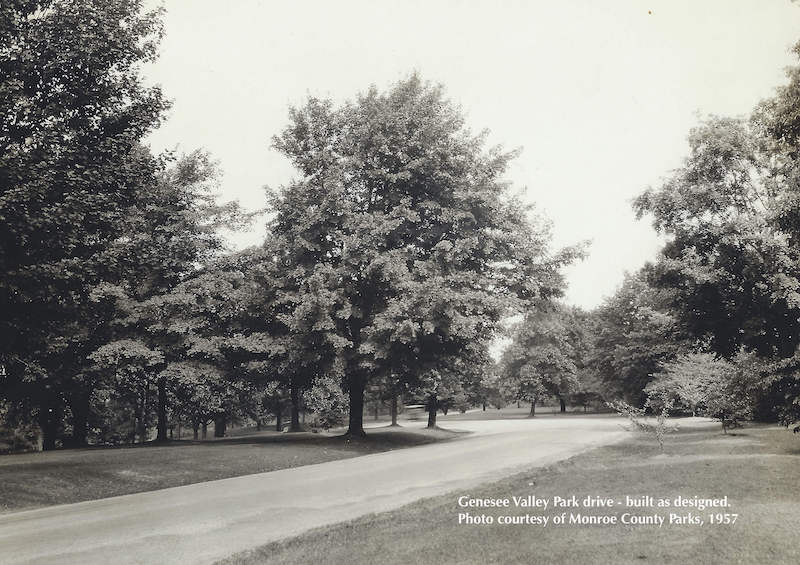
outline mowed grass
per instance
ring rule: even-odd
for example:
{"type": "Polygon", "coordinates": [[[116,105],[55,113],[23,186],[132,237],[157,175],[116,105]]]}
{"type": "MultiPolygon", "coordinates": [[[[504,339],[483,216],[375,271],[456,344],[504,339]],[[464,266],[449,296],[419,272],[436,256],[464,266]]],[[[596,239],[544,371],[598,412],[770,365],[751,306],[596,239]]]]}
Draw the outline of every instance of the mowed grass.
{"type": "Polygon", "coordinates": [[[76,449],[0,456],[0,513],[115,496],[318,463],[450,439],[460,434],[439,430],[411,430],[400,428],[375,428],[369,430],[366,439],[350,440],[343,437],[306,433],[295,434],[266,432],[250,436],[208,441],[175,441],[162,445],[148,444],[128,447],[76,449]]]}
{"type": "MultiPolygon", "coordinates": [[[[529,418],[530,406],[522,403],[519,408],[513,404],[500,409],[488,406],[485,410],[473,409],[466,413],[462,414],[452,409],[447,416],[439,415],[437,422],[444,426],[462,420],[496,420],[525,419],[529,418]]],[[[599,411],[594,409],[585,411],[579,407],[570,406],[565,413],[561,413],[558,405],[536,406],[536,418],[546,418],[555,417],[559,418],[572,417],[582,417],[600,414],[612,414],[610,410],[606,409],[599,411]]]]}
{"type": "MultiPolygon", "coordinates": [[[[800,436],[778,427],[752,426],[725,436],[717,426],[690,424],[668,438],[663,454],[651,438],[635,434],[621,443],[596,449],[548,467],[517,475],[495,483],[418,502],[393,511],[311,531],[303,536],[270,544],[224,561],[229,565],[317,563],[342,564],[516,564],[694,563],[703,564],[799,564],[800,560],[800,436]],[[733,506],[726,511],[740,514],[734,525],[592,526],[458,525],[458,496],[499,498],[532,494],[538,497],[600,496],[618,499],[630,496],[728,498],[733,506]]],[[[565,510],[587,514],[658,513],[667,516],[671,512],[648,509],[565,509],[531,510],[513,507],[505,510],[471,509],[472,514],[545,514],[551,517],[565,510]]]]}

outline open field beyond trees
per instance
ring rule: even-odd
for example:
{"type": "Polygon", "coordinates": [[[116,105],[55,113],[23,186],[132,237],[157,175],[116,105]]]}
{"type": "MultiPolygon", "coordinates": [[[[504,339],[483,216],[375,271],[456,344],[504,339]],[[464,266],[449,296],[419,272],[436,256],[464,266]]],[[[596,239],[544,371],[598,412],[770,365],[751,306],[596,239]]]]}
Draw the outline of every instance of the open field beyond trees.
{"type": "MultiPolygon", "coordinates": [[[[796,544],[800,507],[800,448],[797,436],[778,426],[751,426],[727,436],[715,425],[697,419],[684,423],[678,433],[668,436],[663,454],[651,437],[635,434],[623,442],[602,447],[553,465],[470,490],[419,501],[392,512],[368,516],[349,522],[315,530],[299,537],[267,545],[224,561],[228,565],[241,565],[313,562],[360,564],[383,563],[553,563],[753,563],[794,564],[800,562],[800,547],[796,544]],[[738,519],[734,525],[673,526],[568,526],[562,527],[479,525],[458,525],[458,498],[463,495],[498,498],[534,494],[541,497],[634,496],[714,498],[728,496],[738,519]]],[[[525,513],[525,509],[500,510],[484,508],[472,513],[491,515],[525,513]]],[[[599,509],[592,514],[621,513],[621,509],[599,509]]],[[[548,509],[542,513],[553,515],[563,510],[548,509]]]]}

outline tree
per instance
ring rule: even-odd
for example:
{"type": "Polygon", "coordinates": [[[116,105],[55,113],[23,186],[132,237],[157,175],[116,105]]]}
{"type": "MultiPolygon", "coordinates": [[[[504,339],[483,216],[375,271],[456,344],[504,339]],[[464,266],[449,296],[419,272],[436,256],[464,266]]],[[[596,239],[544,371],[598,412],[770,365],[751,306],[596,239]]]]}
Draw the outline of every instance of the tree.
{"type": "Polygon", "coordinates": [[[570,397],[573,404],[583,408],[584,412],[591,406],[601,405],[606,400],[607,394],[606,388],[600,379],[598,374],[590,368],[579,369],[578,376],[578,384],[576,389],[571,393],[570,397]]]}
{"type": "Polygon", "coordinates": [[[269,413],[273,414],[275,419],[275,431],[283,432],[283,416],[286,405],[289,401],[287,397],[286,390],[275,381],[267,383],[261,398],[264,409],[269,413]]]}
{"type": "Polygon", "coordinates": [[[671,236],[655,269],[657,285],[675,289],[674,309],[694,337],[708,340],[714,352],[731,360],[742,350],[755,353],[767,364],[784,367],[777,373],[764,377],[755,413],[762,418],[781,417],[786,425],[794,421],[798,374],[785,368],[793,366],[800,340],[800,250],[798,246],[800,203],[796,189],[798,174],[797,118],[800,101],[797,96],[800,73],[797,66],[789,70],[789,84],[778,89],[776,96],[762,103],[749,118],[708,117],[689,134],[690,153],[684,163],[659,189],[645,191],[634,204],[639,215],[651,214],[655,228],[671,236]]]}
{"type": "Polygon", "coordinates": [[[514,153],[483,149],[485,136],[470,134],[458,109],[444,97],[442,88],[427,85],[414,75],[381,94],[375,87],[339,108],[329,101],[310,98],[304,106],[290,110],[290,124],[274,141],[274,146],[294,163],[301,177],[273,195],[270,234],[288,250],[280,260],[299,286],[313,277],[320,277],[330,294],[327,313],[329,342],[343,362],[344,383],[349,395],[349,435],[362,435],[364,389],[386,359],[394,360],[404,376],[446,374],[436,360],[461,354],[470,343],[485,343],[493,336],[501,319],[524,302],[558,295],[563,284],[557,268],[572,258],[574,250],[550,256],[546,230],[532,225],[523,206],[509,197],[501,176],[514,153]]]}
{"type": "Polygon", "coordinates": [[[148,368],[157,391],[157,441],[166,441],[169,392],[168,375],[176,374],[165,370],[171,364],[196,359],[200,353],[206,355],[205,362],[222,363],[223,357],[216,329],[227,321],[221,314],[230,310],[228,300],[237,287],[243,285],[241,273],[212,267],[213,263],[225,248],[218,232],[220,226],[236,229],[247,223],[248,216],[242,215],[236,202],[218,206],[214,194],[218,176],[216,164],[201,150],[182,157],[160,172],[155,182],[143,188],[137,195],[126,219],[123,235],[107,247],[106,254],[118,266],[91,292],[94,303],[108,305],[110,330],[104,337],[112,344],[117,340],[139,342],[142,347],[158,351],[162,357],[162,363],[148,368]]]}
{"type": "Polygon", "coordinates": [[[175,411],[179,416],[185,418],[192,426],[194,439],[198,440],[198,430],[202,428],[202,439],[206,439],[207,425],[215,422],[215,436],[223,437],[226,424],[240,404],[239,396],[242,391],[242,383],[232,379],[216,364],[199,361],[185,361],[170,363],[159,376],[167,380],[174,395],[175,411]]]}
{"type": "Polygon", "coordinates": [[[587,312],[576,306],[565,307],[561,316],[565,326],[567,339],[571,350],[571,358],[575,366],[575,378],[570,383],[566,392],[559,392],[560,412],[565,414],[567,400],[571,400],[585,407],[589,400],[598,398],[597,380],[594,374],[591,359],[593,352],[591,333],[594,327],[592,316],[587,312]]]}
{"type": "Polygon", "coordinates": [[[406,381],[411,397],[425,406],[428,416],[428,428],[436,428],[437,415],[440,410],[446,415],[452,406],[465,411],[471,400],[477,397],[481,375],[489,365],[488,351],[484,348],[469,347],[456,354],[447,354],[444,350],[435,363],[426,363],[418,365],[420,370],[414,373],[414,378],[406,381]]]}
{"type": "Polygon", "coordinates": [[[503,352],[502,361],[504,378],[509,382],[515,391],[515,398],[531,402],[530,418],[535,415],[535,407],[538,400],[546,395],[564,398],[578,386],[574,343],[571,339],[566,321],[569,314],[565,308],[549,306],[529,313],[521,323],[514,329],[512,344],[503,352]]]}
{"type": "Polygon", "coordinates": [[[398,419],[401,400],[404,394],[408,393],[408,384],[407,379],[403,379],[397,369],[386,363],[384,368],[378,375],[373,377],[370,387],[375,404],[375,415],[377,420],[379,406],[389,402],[390,415],[391,421],[390,425],[393,427],[399,426],[398,419]]]}
{"type": "Polygon", "coordinates": [[[594,322],[592,352],[588,364],[596,369],[608,396],[620,397],[639,406],[645,402],[644,389],[663,363],[672,359],[685,345],[687,339],[684,331],[669,309],[670,291],[653,288],[648,281],[649,267],[635,274],[626,274],[625,279],[614,295],[606,300],[594,313],[594,322]]]}
{"type": "Polygon", "coordinates": [[[130,400],[135,407],[135,420],[133,437],[138,435],[141,443],[147,441],[148,437],[147,431],[150,399],[150,390],[153,383],[153,376],[152,367],[156,367],[162,364],[164,360],[163,356],[159,351],[150,349],[140,342],[131,340],[118,340],[100,347],[90,355],[89,359],[96,362],[101,368],[113,371],[113,388],[120,397],[130,400]]]}
{"type": "Polygon", "coordinates": [[[763,364],[756,354],[740,351],[734,358],[732,363],[718,358],[716,371],[711,370],[711,375],[706,378],[708,383],[706,387],[703,401],[706,415],[719,420],[725,433],[729,428],[741,426],[741,422],[752,418],[759,386],[759,366],[763,364]]]}
{"type": "Polygon", "coordinates": [[[502,375],[502,368],[499,363],[493,363],[489,370],[482,377],[480,383],[480,396],[479,400],[483,410],[485,411],[488,405],[498,409],[503,408],[510,399],[514,398],[514,392],[510,390],[502,375]]]}
{"type": "Polygon", "coordinates": [[[332,375],[326,375],[316,379],[307,395],[306,406],[314,415],[314,425],[326,429],[342,425],[346,421],[347,411],[347,398],[341,389],[340,379],[336,378],[332,375]]]}
{"type": "Polygon", "coordinates": [[[597,339],[600,333],[600,323],[597,310],[588,312],[574,306],[569,312],[568,335],[574,350],[577,384],[573,389],[569,397],[573,404],[583,407],[585,412],[590,405],[601,405],[609,396],[609,388],[604,382],[595,362],[598,356],[597,339]]]}
{"type": "Polygon", "coordinates": [[[123,235],[126,213],[139,188],[153,180],[158,163],[137,144],[157,124],[166,105],[157,87],[143,87],[139,73],[141,64],[154,60],[161,32],[160,11],[143,13],[141,0],[123,0],[107,3],[55,0],[39,2],[10,2],[0,7],[0,236],[0,312],[0,362],[6,369],[2,389],[12,402],[29,405],[42,427],[44,449],[54,448],[66,401],[81,384],[91,325],[84,325],[90,289],[114,266],[104,254],[108,245],[123,235]]]}
{"type": "Polygon", "coordinates": [[[778,416],[780,422],[787,426],[795,425],[793,429],[795,433],[800,432],[800,425],[796,425],[800,420],[800,358],[798,354],[784,359],[759,356],[753,352],[740,351],[734,359],[737,370],[733,373],[733,377],[727,389],[730,393],[721,397],[721,404],[731,416],[733,421],[767,413],[767,409],[778,416]]]}
{"type": "Polygon", "coordinates": [[[700,408],[704,408],[709,399],[718,396],[735,368],[732,364],[710,353],[698,352],[679,354],[675,359],[662,365],[661,370],[645,388],[650,406],[669,405],[677,409],[685,409],[695,416],[700,408]]]}
{"type": "MultiPolygon", "coordinates": [[[[299,280],[295,272],[285,269],[285,247],[279,240],[269,239],[261,247],[248,249],[216,263],[217,276],[224,278],[235,275],[239,281],[225,300],[237,306],[227,319],[216,322],[215,327],[218,334],[225,336],[221,346],[231,372],[257,390],[263,390],[265,407],[276,415],[279,428],[285,405],[290,409],[290,431],[301,431],[300,414],[303,395],[314,391],[313,400],[322,408],[324,394],[332,393],[329,387],[331,380],[341,379],[342,370],[338,354],[340,341],[332,330],[335,326],[329,315],[329,305],[337,302],[325,283],[326,271],[321,269],[307,279],[299,280]],[[320,379],[320,387],[314,390],[315,381],[320,379]]],[[[338,400],[330,405],[330,417],[339,406],[338,400]]]]}
{"type": "Polygon", "coordinates": [[[800,256],[783,218],[791,213],[792,199],[782,178],[792,174],[787,159],[773,141],[763,135],[763,128],[758,123],[741,119],[710,117],[689,135],[690,154],[685,163],[658,190],[648,190],[636,199],[635,207],[639,215],[651,214],[655,228],[671,236],[653,270],[653,280],[658,286],[672,288],[672,306],[690,332],[700,338],[709,338],[712,350],[730,359],[742,346],[766,355],[790,356],[798,344],[800,303],[800,256]]]}

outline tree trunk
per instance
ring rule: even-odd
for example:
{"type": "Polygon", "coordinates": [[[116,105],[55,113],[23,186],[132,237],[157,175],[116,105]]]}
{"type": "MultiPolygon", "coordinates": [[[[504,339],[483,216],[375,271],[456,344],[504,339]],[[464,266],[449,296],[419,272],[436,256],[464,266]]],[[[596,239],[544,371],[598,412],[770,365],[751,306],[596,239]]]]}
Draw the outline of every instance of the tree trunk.
{"type": "Polygon", "coordinates": [[[283,430],[282,414],[282,410],[280,407],[276,410],[275,414],[276,420],[276,431],[278,432],[282,432],[283,430]]]}
{"type": "Polygon", "coordinates": [[[214,437],[225,437],[227,425],[227,415],[223,413],[223,414],[217,416],[214,421],[215,427],[214,433],[214,437]]]}
{"type": "Polygon", "coordinates": [[[141,400],[139,409],[138,430],[139,439],[140,443],[144,443],[148,440],[147,433],[147,412],[148,406],[149,386],[145,386],[142,391],[141,400]]]}
{"type": "Polygon", "coordinates": [[[56,449],[56,442],[58,431],[58,427],[53,419],[48,419],[41,428],[42,434],[42,450],[47,451],[56,449]]]}
{"type": "Polygon", "coordinates": [[[565,413],[566,411],[566,404],[564,399],[560,397],[559,399],[560,403],[560,411],[561,413],[565,413]]]}
{"type": "Polygon", "coordinates": [[[299,413],[300,406],[299,391],[296,386],[290,386],[291,406],[291,418],[289,432],[300,432],[302,429],[300,424],[299,413]]]}
{"type": "Polygon", "coordinates": [[[435,395],[430,395],[428,402],[428,421],[427,428],[436,428],[436,420],[438,407],[438,403],[437,399],[435,395]]]}
{"type": "Polygon", "coordinates": [[[262,424],[260,418],[258,419],[256,419],[256,429],[257,431],[261,431],[261,428],[262,424]]]}
{"type": "Polygon", "coordinates": [[[485,402],[483,402],[482,405],[482,411],[486,411],[486,406],[487,406],[485,402]]]}
{"type": "Polygon", "coordinates": [[[202,438],[203,440],[207,439],[207,427],[208,423],[205,421],[203,421],[202,424],[202,438]]]}
{"type": "Polygon", "coordinates": [[[347,435],[353,437],[363,437],[366,435],[363,428],[364,393],[366,380],[360,371],[351,377],[349,384],[349,418],[347,435]]]}
{"type": "Polygon", "coordinates": [[[72,415],[72,436],[70,444],[71,447],[79,447],[87,445],[88,427],[88,422],[91,392],[83,390],[72,397],[70,404],[72,415]]]}
{"type": "Polygon", "coordinates": [[[165,377],[160,377],[157,382],[158,403],[157,410],[157,435],[156,442],[163,442],[167,441],[167,402],[166,379],[165,377]]]}
{"type": "Polygon", "coordinates": [[[177,430],[178,440],[181,440],[182,438],[182,423],[179,421],[177,425],[177,430]]]}
{"type": "Polygon", "coordinates": [[[535,417],[535,409],[536,401],[535,399],[531,401],[530,408],[529,417],[535,417]]]}
{"type": "Polygon", "coordinates": [[[54,450],[56,447],[56,442],[58,434],[61,410],[58,400],[54,396],[50,395],[44,400],[40,408],[39,421],[42,437],[42,451],[54,450]]]}
{"type": "Polygon", "coordinates": [[[196,422],[193,422],[193,438],[196,442],[197,441],[199,437],[199,430],[200,424],[198,421],[194,421],[196,422]]]}
{"type": "Polygon", "coordinates": [[[393,394],[391,401],[391,426],[399,426],[397,421],[398,415],[398,401],[397,394],[393,394]]]}

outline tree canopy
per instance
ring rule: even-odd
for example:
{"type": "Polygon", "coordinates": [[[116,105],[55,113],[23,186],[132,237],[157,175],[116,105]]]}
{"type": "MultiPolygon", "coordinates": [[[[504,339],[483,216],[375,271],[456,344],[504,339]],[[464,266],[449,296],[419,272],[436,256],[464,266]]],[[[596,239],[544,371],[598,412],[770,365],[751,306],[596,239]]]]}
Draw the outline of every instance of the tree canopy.
{"type": "Polygon", "coordinates": [[[142,138],[158,124],[167,105],[157,87],[144,87],[140,75],[141,64],[153,60],[162,31],[159,12],[143,12],[141,0],[124,0],[106,3],[55,0],[48,2],[10,2],[0,7],[0,241],[0,312],[0,360],[5,368],[4,394],[30,406],[45,433],[45,447],[52,447],[65,396],[81,383],[87,343],[92,342],[92,316],[87,312],[91,288],[117,267],[106,252],[124,234],[126,215],[141,188],[155,181],[160,162],[139,146],[142,138]]]}
{"type": "Polygon", "coordinates": [[[293,274],[296,288],[316,276],[330,292],[329,317],[350,394],[350,434],[363,434],[361,418],[364,386],[385,360],[390,360],[404,374],[442,375],[450,370],[448,358],[480,350],[493,337],[503,316],[527,303],[560,295],[563,284],[558,268],[573,258],[574,250],[551,254],[547,230],[532,224],[525,208],[510,195],[502,176],[514,153],[485,148],[485,134],[474,134],[466,128],[461,111],[444,97],[443,88],[425,83],[415,74],[381,94],[375,87],[337,108],[331,101],[310,98],[304,106],[290,110],[290,124],[273,142],[295,165],[301,177],[273,195],[270,234],[286,248],[282,266],[293,274]]]}
{"type": "Polygon", "coordinates": [[[654,268],[654,284],[673,291],[672,309],[695,338],[708,341],[713,351],[730,360],[742,351],[755,353],[766,365],[762,372],[770,377],[763,378],[762,417],[777,410],[787,424],[798,419],[796,403],[798,386],[797,351],[800,340],[800,250],[798,246],[800,203],[796,188],[800,173],[798,162],[797,118],[799,110],[800,66],[788,70],[789,83],[778,89],[776,95],[760,104],[748,118],[708,117],[689,135],[690,153],[684,163],[658,188],[645,191],[634,203],[638,214],[652,216],[654,227],[671,237],[654,268]]]}

